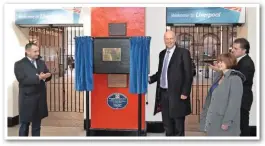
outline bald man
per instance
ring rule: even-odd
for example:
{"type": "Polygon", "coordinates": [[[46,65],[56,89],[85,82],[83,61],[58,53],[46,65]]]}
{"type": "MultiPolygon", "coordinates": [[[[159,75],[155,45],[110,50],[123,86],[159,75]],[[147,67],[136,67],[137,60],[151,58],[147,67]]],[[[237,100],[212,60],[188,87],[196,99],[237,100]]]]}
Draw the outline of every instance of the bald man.
{"type": "Polygon", "coordinates": [[[191,113],[190,98],[191,87],[192,83],[193,77],[192,63],[189,51],[186,49],[177,46],[175,33],[171,31],[167,31],[164,35],[164,40],[166,48],[160,52],[159,56],[159,60],[158,71],[153,75],[149,77],[149,83],[151,84],[157,82],[156,96],[154,116],[155,115],[162,110],[162,119],[165,131],[167,136],[185,136],[184,130],[185,124],[185,117],[191,113]]]}

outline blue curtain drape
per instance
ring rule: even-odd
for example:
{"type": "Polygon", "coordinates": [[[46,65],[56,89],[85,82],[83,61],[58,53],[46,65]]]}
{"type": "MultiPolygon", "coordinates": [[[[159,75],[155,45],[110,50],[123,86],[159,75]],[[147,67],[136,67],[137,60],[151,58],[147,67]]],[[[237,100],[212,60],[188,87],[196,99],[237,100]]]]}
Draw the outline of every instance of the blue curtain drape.
{"type": "Polygon", "coordinates": [[[75,40],[75,89],[78,91],[89,91],[93,90],[93,38],[89,36],[82,36],[80,37],[76,37],[75,40]]]}
{"type": "Polygon", "coordinates": [[[129,90],[131,93],[140,94],[145,93],[147,92],[148,80],[149,63],[150,45],[151,37],[148,37],[142,36],[140,37],[134,37],[130,38],[130,65],[129,84],[129,90]]]}

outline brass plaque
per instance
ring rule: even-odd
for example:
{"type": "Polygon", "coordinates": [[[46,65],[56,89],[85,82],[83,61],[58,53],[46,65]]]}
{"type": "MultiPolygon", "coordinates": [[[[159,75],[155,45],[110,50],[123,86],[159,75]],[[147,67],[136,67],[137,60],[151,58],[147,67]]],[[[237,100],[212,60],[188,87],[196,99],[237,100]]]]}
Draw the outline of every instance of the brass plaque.
{"type": "Polygon", "coordinates": [[[108,87],[127,87],[127,75],[125,74],[108,74],[108,87]]]}
{"type": "Polygon", "coordinates": [[[102,53],[103,57],[103,61],[121,61],[121,48],[103,48],[103,52],[102,53]]]}

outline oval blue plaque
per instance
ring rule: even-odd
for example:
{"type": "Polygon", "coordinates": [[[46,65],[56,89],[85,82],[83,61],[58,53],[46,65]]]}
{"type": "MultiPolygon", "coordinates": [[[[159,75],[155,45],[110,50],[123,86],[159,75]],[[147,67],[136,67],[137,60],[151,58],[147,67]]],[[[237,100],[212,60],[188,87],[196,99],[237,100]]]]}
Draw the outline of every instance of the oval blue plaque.
{"type": "Polygon", "coordinates": [[[107,99],[107,103],[109,106],[110,107],[113,109],[121,109],[125,108],[128,103],[128,98],[124,95],[120,93],[114,93],[110,95],[109,95],[107,99]]]}

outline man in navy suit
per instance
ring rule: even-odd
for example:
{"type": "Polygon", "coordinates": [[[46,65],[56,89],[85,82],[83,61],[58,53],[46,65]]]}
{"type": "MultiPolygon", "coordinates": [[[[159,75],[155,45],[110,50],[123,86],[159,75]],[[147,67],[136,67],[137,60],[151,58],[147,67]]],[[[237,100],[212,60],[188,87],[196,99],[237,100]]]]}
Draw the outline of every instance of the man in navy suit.
{"type": "Polygon", "coordinates": [[[51,81],[52,76],[47,67],[44,61],[40,59],[39,53],[39,49],[37,45],[33,43],[28,43],[25,47],[26,56],[20,60],[15,63],[14,68],[14,72],[17,79],[19,83],[19,118],[20,123],[19,136],[28,136],[29,132],[29,126],[32,122],[32,136],[40,136],[41,122],[42,119],[48,116],[47,102],[46,93],[46,86],[45,82],[51,81]]]}

